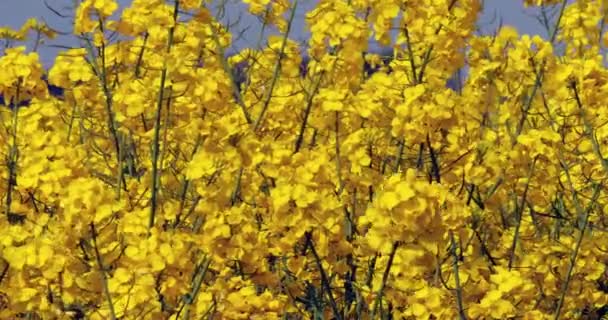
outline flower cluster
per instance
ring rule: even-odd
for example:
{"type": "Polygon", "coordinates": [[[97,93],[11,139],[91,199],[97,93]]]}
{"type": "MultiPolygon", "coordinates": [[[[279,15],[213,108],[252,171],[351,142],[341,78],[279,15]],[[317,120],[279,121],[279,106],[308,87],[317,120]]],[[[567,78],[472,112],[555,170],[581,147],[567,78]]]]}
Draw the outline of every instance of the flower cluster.
{"type": "Polygon", "coordinates": [[[570,319],[599,314],[608,303],[607,215],[608,72],[604,66],[606,1],[525,1],[526,5],[553,6],[561,11],[549,39],[521,34],[506,25],[493,36],[474,34],[482,3],[478,0],[321,0],[305,17],[311,34],[306,53],[291,34],[299,1],[244,0],[250,12],[279,34],[268,37],[264,46],[243,50],[228,59],[226,53],[238,35],[213,15],[210,0],[136,0],[119,14],[115,0],[85,0],[74,10],[74,30],[84,46],[61,52],[49,72],[43,71],[38,55],[12,43],[25,40],[29,31],[52,38],[49,28],[32,20],[19,31],[0,29],[8,47],[0,59],[0,93],[4,98],[0,115],[0,318],[42,319],[356,319],[570,319]],[[367,52],[370,38],[392,47],[391,59],[367,52]],[[469,76],[460,87],[446,89],[445,82],[467,64],[469,76]],[[45,79],[63,90],[62,96],[50,95],[45,79]],[[301,69],[304,53],[311,60],[301,69]]]}

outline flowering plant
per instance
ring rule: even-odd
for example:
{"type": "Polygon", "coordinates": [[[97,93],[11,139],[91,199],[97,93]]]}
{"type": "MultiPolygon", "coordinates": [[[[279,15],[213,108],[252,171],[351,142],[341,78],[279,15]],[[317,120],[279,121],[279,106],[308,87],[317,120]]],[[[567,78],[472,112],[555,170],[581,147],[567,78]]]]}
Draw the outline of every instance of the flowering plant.
{"type": "MultiPolygon", "coordinates": [[[[47,75],[36,52],[10,45],[0,59],[0,91],[10,108],[0,108],[0,200],[0,317],[116,319],[491,319],[570,319],[596,312],[608,303],[606,210],[608,118],[608,76],[600,50],[607,46],[604,30],[608,8],[606,1],[525,1],[530,5],[556,8],[559,14],[548,39],[520,34],[512,27],[502,27],[495,36],[474,36],[480,0],[322,0],[305,16],[311,35],[306,53],[311,60],[301,72],[303,49],[290,38],[298,0],[246,0],[251,13],[279,32],[261,49],[248,49],[226,58],[233,35],[210,11],[208,0],[136,0],[114,20],[115,0],[84,0],[75,11],[74,31],[83,41],[83,47],[61,52],[47,75]],[[386,64],[378,54],[367,53],[370,37],[393,48],[392,60],[386,64]],[[445,88],[446,81],[466,64],[470,73],[461,89],[445,88]],[[60,98],[48,93],[47,82],[64,90],[60,98]],[[377,69],[373,74],[365,70],[366,63],[377,69]],[[245,66],[241,75],[234,72],[237,65],[245,66]],[[555,53],[560,43],[564,54],[555,53]]],[[[41,36],[54,36],[48,27],[32,20],[20,31],[0,29],[0,36],[9,43],[24,40],[32,28],[41,36]]]]}

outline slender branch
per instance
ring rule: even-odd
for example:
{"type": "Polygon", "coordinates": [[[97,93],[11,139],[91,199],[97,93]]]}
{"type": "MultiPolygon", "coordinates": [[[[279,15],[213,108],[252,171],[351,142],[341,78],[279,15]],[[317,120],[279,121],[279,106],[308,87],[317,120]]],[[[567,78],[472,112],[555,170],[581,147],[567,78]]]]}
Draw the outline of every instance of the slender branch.
{"type": "Polygon", "coordinates": [[[593,131],[593,127],[586,117],[585,111],[582,104],[578,91],[577,86],[575,81],[573,81],[570,86],[574,93],[576,102],[580,113],[580,117],[583,121],[584,125],[584,131],[585,133],[591,141],[593,151],[596,156],[600,162],[605,173],[608,174],[608,160],[603,157],[600,147],[600,145],[593,131]]]}
{"type": "Polygon", "coordinates": [[[403,156],[405,145],[405,139],[401,138],[403,139],[399,139],[399,145],[397,153],[397,157],[396,157],[393,169],[393,172],[396,173],[398,172],[403,156]]]}
{"type": "Polygon", "coordinates": [[[324,75],[324,71],[322,71],[313,85],[313,89],[312,93],[308,97],[306,107],[304,113],[304,118],[301,125],[298,136],[296,140],[294,154],[299,152],[303,142],[304,134],[312,107],[314,97],[319,89],[322,77],[324,75]]]}
{"type": "MultiPolygon", "coordinates": [[[[240,91],[230,66],[225,56],[224,48],[222,47],[217,31],[213,29],[212,36],[218,50],[218,55],[225,73],[230,77],[232,90],[237,103],[240,107],[245,118],[248,124],[254,123],[251,117],[243,100],[242,95],[240,91]]],[[[214,29],[213,26],[210,27],[214,29]]]]}
{"type": "Polygon", "coordinates": [[[287,26],[287,29],[283,37],[282,41],[278,60],[275,66],[271,82],[270,87],[266,96],[262,110],[259,116],[256,120],[254,124],[254,132],[257,132],[261,125],[265,114],[269,105],[272,95],[275,86],[278,80],[281,71],[282,65],[282,61],[284,57],[284,53],[287,46],[288,36],[290,32],[297,7],[298,3],[298,0],[295,0],[290,15],[287,26]]]}
{"type": "Polygon", "coordinates": [[[110,313],[111,319],[115,320],[117,319],[109,288],[107,275],[101,257],[97,243],[97,235],[94,223],[92,221],[90,224],[90,229],[92,240],[93,248],[94,250],[99,271],[102,278],[102,284],[105,297],[108,304],[110,313]]]}
{"type": "Polygon", "coordinates": [[[433,148],[432,147],[430,139],[430,136],[427,132],[426,140],[429,150],[429,152],[431,160],[431,175],[435,177],[436,182],[439,183],[441,182],[440,167],[438,161],[437,156],[433,148]]]}
{"type": "Polygon", "coordinates": [[[381,304],[383,295],[388,279],[395,255],[397,250],[399,246],[399,242],[393,242],[392,249],[388,259],[387,265],[384,271],[382,280],[381,285],[376,296],[374,307],[372,311],[370,319],[375,319],[376,312],[380,309],[380,313],[382,314],[381,304]]]}
{"type": "MultiPolygon", "coordinates": [[[[148,38],[149,38],[149,33],[145,32],[143,39],[143,43],[142,44],[141,49],[139,52],[138,57],[135,68],[134,74],[136,78],[140,78],[140,73],[141,65],[143,61],[143,57],[148,38]]],[[[144,125],[145,127],[145,123],[144,121],[144,125]]],[[[143,112],[142,115],[143,117],[143,112]]]]}
{"type": "Polygon", "coordinates": [[[340,127],[340,112],[335,110],[335,142],[336,164],[336,168],[338,180],[338,195],[342,195],[341,194],[344,188],[344,182],[342,176],[342,168],[341,161],[340,144],[339,133],[340,127]]]}
{"type": "MultiPolygon", "coordinates": [[[[151,201],[148,229],[150,230],[154,226],[156,211],[158,204],[157,200],[159,184],[158,161],[160,148],[159,144],[160,134],[161,116],[164,97],[164,89],[167,76],[167,61],[165,60],[163,69],[161,75],[158,101],[155,115],[155,119],[152,156],[152,174],[151,201]]],[[[167,53],[170,53],[173,42],[174,33],[178,20],[179,1],[175,1],[173,16],[174,21],[174,25],[169,29],[168,36],[167,53]]]]}
{"type": "Polygon", "coordinates": [[[199,268],[195,269],[198,271],[193,280],[192,289],[190,293],[186,295],[184,299],[184,303],[176,315],[175,319],[179,319],[179,316],[184,309],[185,309],[183,320],[190,320],[190,307],[193,303],[198,295],[203,281],[206,275],[209,268],[211,262],[211,258],[205,258],[199,268]]]}
{"type": "Polygon", "coordinates": [[[453,260],[453,269],[455,280],[455,285],[456,299],[459,316],[459,320],[467,320],[464,310],[462,293],[462,289],[460,281],[459,272],[459,268],[458,264],[459,262],[459,258],[457,252],[457,247],[455,239],[452,231],[449,232],[450,237],[451,247],[451,253],[453,260]]]}
{"type": "Polygon", "coordinates": [[[333,296],[328,277],[321,263],[321,261],[315,248],[312,240],[312,236],[311,232],[306,232],[306,244],[311,250],[315,259],[318,268],[321,275],[322,284],[326,291],[329,299],[330,305],[334,314],[335,319],[342,320],[343,318],[337,306],[337,304],[333,296]]]}
{"type": "Polygon", "coordinates": [[[242,179],[244,171],[244,167],[241,166],[237,174],[237,177],[234,190],[232,193],[231,198],[231,206],[235,206],[241,198],[240,194],[241,190],[242,179]]]}
{"type": "MultiPolygon", "coordinates": [[[[112,102],[112,93],[108,86],[107,75],[107,71],[105,39],[102,39],[99,54],[101,61],[101,70],[98,71],[99,78],[101,82],[103,91],[104,93],[108,127],[112,136],[114,144],[117,160],[117,171],[118,181],[116,193],[118,200],[120,197],[120,191],[121,185],[126,189],[126,183],[124,175],[122,171],[121,158],[121,152],[120,137],[116,127],[112,102]]],[[[101,34],[104,34],[104,26],[103,21],[100,17],[98,21],[101,34]]]]}
{"type": "MultiPolygon", "coordinates": [[[[430,45],[426,52],[425,53],[418,76],[417,83],[422,83],[425,72],[425,70],[431,59],[431,55],[434,49],[434,45],[430,45]]],[[[458,0],[452,0],[448,6],[448,12],[450,12],[452,8],[453,8],[457,1],[458,0]]],[[[441,31],[442,30],[444,25],[440,24],[435,31],[435,35],[438,35],[441,31]]]]}
{"type": "Polygon", "coordinates": [[[528,180],[525,186],[521,202],[516,209],[516,216],[517,222],[516,227],[513,238],[511,247],[508,265],[508,269],[511,270],[515,256],[516,247],[519,237],[519,232],[524,209],[527,195],[529,188],[530,183],[530,179],[534,172],[537,157],[535,157],[529,174],[527,178],[528,180]]]}
{"type": "MultiPolygon", "coordinates": [[[[544,74],[544,69],[546,62],[541,63],[540,70],[536,74],[535,82],[531,92],[526,101],[524,107],[522,111],[522,115],[519,121],[516,129],[515,138],[521,134],[526,119],[537,91],[541,86],[544,74]]],[[[568,0],[562,0],[562,1],[558,18],[550,38],[550,44],[554,44],[559,28],[560,22],[564,12],[568,0]]],[[[518,140],[514,139],[512,144],[514,145],[518,140]]]]}
{"type": "Polygon", "coordinates": [[[578,199],[577,193],[571,179],[568,168],[563,161],[560,159],[564,168],[570,189],[573,194],[573,201],[578,215],[583,217],[582,225],[580,228],[580,232],[573,252],[570,258],[569,265],[565,280],[563,283],[560,295],[556,309],[554,319],[559,320],[571,279],[583,238],[588,225],[590,213],[599,196],[599,192],[601,188],[601,184],[594,184],[594,190],[592,198],[588,207],[584,211],[578,199]]]}
{"type": "Polygon", "coordinates": [[[17,184],[16,180],[16,176],[18,152],[17,141],[18,119],[19,102],[20,98],[20,92],[22,80],[20,77],[17,84],[15,97],[13,98],[12,115],[12,124],[11,137],[12,141],[9,150],[8,161],[7,165],[8,169],[7,194],[5,206],[5,213],[10,220],[11,215],[12,195],[14,188],[17,184]]]}

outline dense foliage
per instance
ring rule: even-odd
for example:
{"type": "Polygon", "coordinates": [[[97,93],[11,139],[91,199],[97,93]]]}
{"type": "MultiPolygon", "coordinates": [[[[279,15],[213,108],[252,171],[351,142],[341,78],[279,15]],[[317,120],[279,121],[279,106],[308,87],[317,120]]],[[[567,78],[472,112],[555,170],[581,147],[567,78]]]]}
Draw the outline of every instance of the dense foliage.
{"type": "Polygon", "coordinates": [[[311,34],[306,51],[289,38],[297,0],[246,0],[251,14],[259,16],[267,28],[278,28],[282,36],[271,36],[263,49],[247,49],[226,59],[233,36],[202,0],[134,0],[117,21],[110,18],[118,7],[114,0],[82,0],[75,13],[74,31],[84,46],[61,53],[48,73],[42,68],[37,53],[15,45],[34,30],[38,38],[54,36],[51,30],[31,19],[21,30],[0,29],[8,47],[0,59],[0,91],[7,106],[29,105],[0,109],[0,200],[0,318],[42,319],[478,319],[575,319],[599,314],[608,301],[608,222],[607,209],[608,75],[600,50],[606,46],[607,1],[525,1],[556,12],[555,25],[544,19],[550,37],[519,35],[513,27],[502,27],[495,36],[474,35],[481,8],[480,0],[321,0],[306,17],[311,34]],[[369,38],[394,48],[390,63],[367,51],[369,38]],[[465,64],[470,68],[463,88],[445,88],[446,81],[465,64]],[[61,96],[49,95],[47,82],[63,90],[61,96]],[[301,71],[303,55],[311,59],[301,71]]]}

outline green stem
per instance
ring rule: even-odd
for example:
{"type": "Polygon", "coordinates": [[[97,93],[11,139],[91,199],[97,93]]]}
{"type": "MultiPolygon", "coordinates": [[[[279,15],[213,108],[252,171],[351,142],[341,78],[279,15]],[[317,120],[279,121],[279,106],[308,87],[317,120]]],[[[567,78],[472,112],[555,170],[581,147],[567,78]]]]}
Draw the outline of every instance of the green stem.
{"type": "Polygon", "coordinates": [[[311,232],[306,232],[306,239],[307,245],[311,250],[320,273],[323,287],[324,287],[329,299],[330,305],[334,314],[335,319],[339,320],[343,319],[342,315],[339,310],[336,302],[332,293],[332,290],[326,273],[323,267],[319,256],[315,248],[312,240],[312,236],[311,232]]]}
{"type": "Polygon", "coordinates": [[[271,81],[270,87],[264,100],[264,104],[261,112],[259,116],[256,120],[254,124],[254,132],[257,132],[261,125],[265,114],[269,105],[275,85],[278,80],[281,70],[284,53],[287,46],[288,36],[290,32],[297,7],[298,3],[298,0],[295,0],[289,18],[286,32],[283,37],[280,50],[278,61],[276,62],[271,81]]]}
{"type": "Polygon", "coordinates": [[[381,285],[376,296],[374,306],[371,315],[370,319],[374,319],[379,308],[380,311],[381,316],[383,312],[381,306],[384,290],[388,281],[388,278],[390,274],[390,270],[392,266],[396,252],[399,246],[399,242],[394,242],[392,248],[386,267],[384,271],[382,280],[381,285]]]}
{"type": "Polygon", "coordinates": [[[95,252],[97,265],[102,279],[102,284],[105,297],[107,302],[109,306],[110,315],[112,320],[116,320],[117,319],[114,307],[109,288],[107,275],[101,257],[97,243],[97,234],[95,228],[95,226],[92,222],[90,225],[90,232],[91,232],[93,248],[95,252]]]}
{"type": "Polygon", "coordinates": [[[219,37],[215,29],[211,24],[212,32],[212,36],[217,48],[219,57],[220,60],[225,73],[229,76],[233,93],[235,97],[237,103],[240,107],[245,118],[248,124],[252,124],[253,121],[247,110],[247,108],[243,100],[242,95],[239,89],[231,68],[225,56],[225,52],[220,42],[219,37]]]}
{"type": "Polygon", "coordinates": [[[578,255],[586,229],[587,229],[590,213],[598,197],[601,186],[600,184],[594,184],[594,192],[589,206],[584,211],[579,202],[578,199],[577,193],[571,180],[568,169],[563,161],[562,162],[570,188],[573,193],[573,198],[578,217],[583,216],[582,226],[581,226],[579,235],[573,252],[570,258],[569,265],[565,280],[562,287],[555,313],[554,319],[559,320],[571,279],[578,255]]]}
{"type": "MultiPolygon", "coordinates": [[[[113,139],[117,160],[117,176],[118,182],[116,187],[117,199],[120,199],[120,192],[121,184],[126,189],[126,183],[121,164],[121,152],[120,137],[116,127],[114,113],[112,105],[112,93],[108,86],[106,66],[105,40],[102,40],[100,50],[101,67],[99,71],[99,77],[102,84],[106,105],[106,110],[108,117],[108,127],[113,139]]],[[[101,18],[98,20],[100,31],[103,35],[104,27],[103,20],[101,18]]]]}
{"type": "MultiPolygon", "coordinates": [[[[209,258],[205,258],[200,268],[196,269],[201,271],[197,273],[193,282],[192,289],[187,297],[184,302],[183,309],[185,306],[184,320],[190,319],[190,307],[193,303],[198,295],[203,281],[209,268],[211,261],[209,258]]],[[[179,319],[179,311],[178,313],[175,319],[179,319]]]]}
{"type": "Polygon", "coordinates": [[[534,158],[530,172],[527,178],[528,180],[525,186],[521,202],[516,209],[516,216],[517,222],[515,231],[511,247],[508,265],[508,269],[511,271],[515,255],[516,248],[519,237],[519,233],[521,224],[522,217],[524,209],[528,191],[529,190],[530,180],[534,172],[535,165],[537,158],[534,158]]]}
{"type": "Polygon", "coordinates": [[[466,320],[466,315],[464,311],[462,292],[462,287],[460,282],[459,271],[459,265],[458,267],[459,260],[457,252],[457,247],[455,239],[452,231],[449,232],[450,237],[451,247],[451,252],[453,259],[453,269],[455,280],[455,285],[456,299],[459,316],[459,320],[466,320]]]}
{"type": "MultiPolygon", "coordinates": [[[[158,198],[159,181],[158,162],[160,150],[159,142],[160,136],[161,116],[164,97],[164,92],[167,75],[167,61],[165,60],[161,75],[159,93],[155,115],[155,119],[152,152],[152,176],[151,199],[150,213],[149,217],[148,228],[149,230],[154,227],[156,211],[158,204],[157,196],[158,198]]],[[[175,28],[178,22],[179,1],[175,1],[173,16],[174,24],[169,30],[168,35],[167,54],[171,53],[171,47],[172,47],[175,28]]]]}
{"type": "MultiPolygon", "coordinates": [[[[513,145],[517,142],[516,138],[521,134],[526,119],[537,91],[542,83],[544,72],[545,63],[544,60],[540,67],[540,70],[536,74],[535,82],[531,92],[526,101],[524,107],[522,111],[522,115],[517,125],[516,129],[515,138],[512,143],[513,145]]],[[[552,32],[550,39],[550,43],[553,44],[554,43],[559,29],[559,25],[565,9],[565,7],[568,1],[567,0],[563,0],[561,5],[559,15],[555,27],[552,32]]]]}
{"type": "Polygon", "coordinates": [[[17,156],[18,152],[17,142],[18,120],[18,114],[20,98],[20,92],[22,80],[23,79],[19,78],[17,85],[15,98],[13,98],[12,119],[12,124],[11,137],[12,141],[9,149],[8,164],[7,162],[8,172],[7,192],[5,213],[9,218],[11,215],[12,195],[14,188],[16,185],[17,156]]]}

